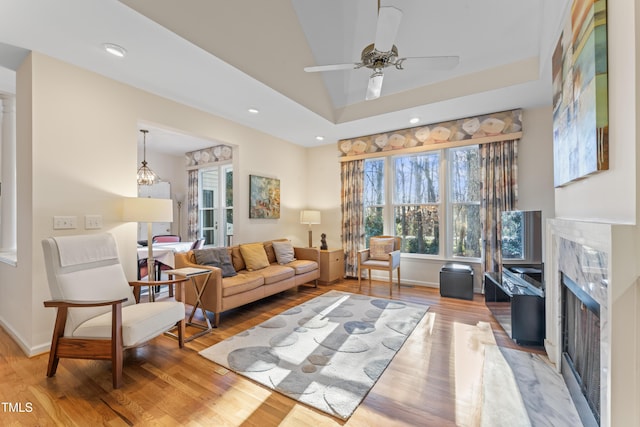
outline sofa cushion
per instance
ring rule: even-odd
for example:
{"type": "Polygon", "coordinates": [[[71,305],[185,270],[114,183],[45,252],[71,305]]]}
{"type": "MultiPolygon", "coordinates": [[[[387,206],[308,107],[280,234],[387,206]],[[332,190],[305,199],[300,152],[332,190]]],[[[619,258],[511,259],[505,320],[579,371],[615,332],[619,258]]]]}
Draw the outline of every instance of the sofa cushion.
{"type": "Polygon", "coordinates": [[[273,241],[272,244],[275,254],[277,262],[282,265],[287,264],[291,262],[296,260],[294,253],[294,249],[292,243],[289,241],[273,241]]]}
{"type": "Polygon", "coordinates": [[[243,271],[241,270],[246,270],[246,265],[242,256],[239,246],[238,247],[237,245],[230,248],[229,249],[231,255],[232,263],[236,272],[243,271]]]}
{"type": "Polygon", "coordinates": [[[252,290],[264,285],[264,279],[262,275],[255,273],[240,273],[235,276],[222,279],[222,293],[223,297],[235,295],[252,290]]]}
{"type": "Polygon", "coordinates": [[[246,267],[247,271],[253,271],[262,269],[270,265],[265,250],[263,243],[253,243],[251,244],[240,244],[240,251],[244,260],[246,267]]]}
{"type": "Polygon", "coordinates": [[[213,248],[197,249],[193,250],[196,263],[200,265],[205,265],[217,267],[222,270],[222,277],[234,277],[237,273],[233,265],[227,248],[221,247],[223,248],[213,248]]]}
{"type": "MultiPolygon", "coordinates": [[[[128,347],[140,344],[171,328],[185,316],[185,307],[182,302],[166,301],[158,301],[151,303],[141,303],[122,307],[122,323],[123,345],[128,347]]],[[[89,319],[77,327],[72,333],[73,337],[107,338],[111,336],[112,330],[111,324],[112,318],[112,312],[110,311],[99,316],[89,319]]]]}
{"type": "Polygon", "coordinates": [[[370,238],[370,258],[376,260],[389,260],[389,253],[393,251],[394,247],[395,239],[393,238],[370,238]]]}
{"type": "Polygon", "coordinates": [[[269,285],[295,276],[295,270],[290,267],[273,264],[266,268],[259,271],[259,274],[263,276],[265,285],[269,285]]]}
{"type": "Polygon", "coordinates": [[[263,243],[264,248],[266,253],[269,264],[276,263],[277,261],[274,249],[271,241],[268,241],[263,243]]]}
{"type": "Polygon", "coordinates": [[[305,260],[295,260],[285,265],[294,269],[296,275],[304,274],[314,270],[318,269],[318,265],[315,261],[305,260]]]}

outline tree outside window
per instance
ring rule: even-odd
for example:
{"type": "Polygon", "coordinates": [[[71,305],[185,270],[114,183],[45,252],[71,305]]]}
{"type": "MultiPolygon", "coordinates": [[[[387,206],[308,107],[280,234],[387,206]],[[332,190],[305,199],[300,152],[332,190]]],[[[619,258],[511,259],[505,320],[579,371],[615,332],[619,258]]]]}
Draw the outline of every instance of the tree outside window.
{"type": "Polygon", "coordinates": [[[394,226],[395,236],[402,236],[402,251],[406,253],[415,253],[437,255],[440,251],[440,223],[439,219],[440,205],[440,152],[429,152],[429,153],[412,156],[398,157],[394,159],[394,192],[393,196],[394,212],[394,226]]]}
{"type": "Polygon", "coordinates": [[[384,170],[384,159],[367,159],[364,164],[364,218],[366,245],[369,248],[369,238],[372,236],[382,235],[384,231],[385,179],[384,170]]]}
{"type": "Polygon", "coordinates": [[[448,150],[450,179],[448,185],[451,208],[452,233],[450,242],[453,256],[480,258],[481,254],[480,189],[481,184],[480,175],[479,150],[477,146],[468,146],[448,150]]]}

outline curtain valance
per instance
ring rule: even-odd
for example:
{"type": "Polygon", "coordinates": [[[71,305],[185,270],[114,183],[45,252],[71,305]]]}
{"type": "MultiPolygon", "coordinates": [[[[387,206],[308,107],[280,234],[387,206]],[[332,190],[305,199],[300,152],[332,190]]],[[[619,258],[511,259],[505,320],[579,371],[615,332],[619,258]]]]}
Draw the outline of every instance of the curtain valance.
{"type": "Polygon", "coordinates": [[[518,139],[522,136],[522,109],[516,109],[443,122],[370,135],[338,141],[338,148],[341,154],[340,162],[405,153],[419,152],[466,145],[474,145],[502,141],[518,139]]]}
{"type": "Polygon", "coordinates": [[[197,169],[211,165],[232,160],[233,152],[233,148],[228,145],[222,144],[210,147],[185,153],[186,170],[197,169]]]}

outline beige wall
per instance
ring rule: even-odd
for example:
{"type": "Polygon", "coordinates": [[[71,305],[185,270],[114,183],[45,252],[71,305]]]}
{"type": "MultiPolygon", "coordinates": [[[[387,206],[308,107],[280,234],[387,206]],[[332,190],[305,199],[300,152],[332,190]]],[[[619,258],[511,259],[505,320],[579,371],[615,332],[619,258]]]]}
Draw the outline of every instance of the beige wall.
{"type": "Polygon", "coordinates": [[[305,149],[254,130],[124,85],[34,52],[18,71],[17,116],[18,210],[18,240],[17,267],[0,264],[3,296],[0,300],[0,321],[29,354],[48,350],[55,310],[44,309],[42,302],[50,297],[47,285],[40,241],[47,236],[94,232],[83,229],[84,214],[102,214],[104,225],[102,231],[114,232],[128,276],[132,280],[136,277],[135,224],[123,224],[120,219],[120,198],[137,194],[136,182],[138,122],[143,121],[161,124],[209,139],[230,143],[238,147],[234,169],[238,194],[248,194],[248,175],[253,174],[276,177],[281,180],[282,210],[280,220],[248,220],[248,197],[239,197],[236,203],[236,242],[255,241],[287,236],[297,244],[306,242],[306,234],[299,222],[299,210],[306,205],[307,157],[305,149]],[[52,230],[53,215],[76,215],[80,226],[74,230],[52,230]]]}

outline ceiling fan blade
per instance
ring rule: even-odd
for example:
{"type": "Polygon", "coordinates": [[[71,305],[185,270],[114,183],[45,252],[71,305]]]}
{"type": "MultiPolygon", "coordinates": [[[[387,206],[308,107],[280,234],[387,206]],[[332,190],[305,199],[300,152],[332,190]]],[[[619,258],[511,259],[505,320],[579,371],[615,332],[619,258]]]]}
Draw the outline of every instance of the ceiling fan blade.
{"type": "Polygon", "coordinates": [[[351,63],[349,64],[337,64],[329,65],[313,66],[305,67],[304,70],[306,72],[317,72],[328,71],[345,70],[356,69],[362,66],[358,63],[351,63]]]}
{"type": "Polygon", "coordinates": [[[412,62],[416,61],[420,61],[422,66],[428,67],[429,69],[440,70],[446,70],[451,69],[455,67],[459,64],[460,60],[460,56],[428,56],[424,57],[408,57],[397,59],[402,62],[406,60],[410,60],[412,62]]]}
{"type": "Polygon", "coordinates": [[[381,52],[387,52],[392,49],[400,24],[403,14],[401,10],[391,6],[387,6],[379,8],[379,11],[374,45],[375,49],[381,52]]]}
{"type": "Polygon", "coordinates": [[[379,98],[381,91],[382,84],[384,75],[382,71],[375,71],[370,77],[365,98],[366,101],[371,100],[379,98]]]}

